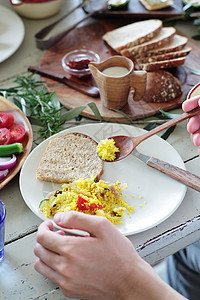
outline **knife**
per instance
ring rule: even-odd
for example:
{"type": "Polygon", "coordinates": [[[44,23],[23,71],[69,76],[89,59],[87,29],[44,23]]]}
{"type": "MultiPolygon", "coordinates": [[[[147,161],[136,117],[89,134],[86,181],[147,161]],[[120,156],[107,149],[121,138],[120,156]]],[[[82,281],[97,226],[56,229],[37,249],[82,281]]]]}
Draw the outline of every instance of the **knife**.
{"type": "Polygon", "coordinates": [[[140,160],[147,164],[149,166],[156,169],[165,174],[178,181],[195,190],[200,192],[200,177],[188,171],[182,169],[167,162],[161,160],[157,158],[142,154],[143,153],[138,152],[136,148],[132,151],[132,154],[140,160]]]}
{"type": "Polygon", "coordinates": [[[70,80],[65,76],[61,74],[56,73],[33,66],[29,66],[28,69],[28,71],[32,72],[57,81],[62,83],[78,91],[91,97],[95,97],[95,98],[99,97],[99,90],[97,87],[93,86],[89,86],[85,84],[76,83],[76,82],[70,80]]]}

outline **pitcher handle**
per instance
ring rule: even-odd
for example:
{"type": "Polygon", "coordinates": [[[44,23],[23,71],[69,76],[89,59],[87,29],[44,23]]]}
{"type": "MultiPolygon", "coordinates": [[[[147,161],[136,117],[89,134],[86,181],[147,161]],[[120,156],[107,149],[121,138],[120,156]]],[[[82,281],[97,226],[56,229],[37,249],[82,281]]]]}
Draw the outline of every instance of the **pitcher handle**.
{"type": "Polygon", "coordinates": [[[145,71],[135,71],[131,74],[130,85],[134,90],[134,94],[133,99],[135,101],[139,101],[144,95],[146,90],[147,72],[145,71]]]}

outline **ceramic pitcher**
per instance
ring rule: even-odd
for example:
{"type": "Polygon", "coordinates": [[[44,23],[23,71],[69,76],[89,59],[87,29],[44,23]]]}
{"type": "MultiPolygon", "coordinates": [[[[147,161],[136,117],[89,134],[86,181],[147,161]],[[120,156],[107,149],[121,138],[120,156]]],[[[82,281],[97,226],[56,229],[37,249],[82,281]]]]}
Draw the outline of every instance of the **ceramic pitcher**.
{"type": "Polygon", "coordinates": [[[125,57],[119,56],[113,56],[99,63],[95,62],[91,62],[89,65],[92,74],[99,88],[100,93],[100,97],[103,105],[108,108],[114,108],[119,109],[123,107],[127,104],[130,88],[134,88],[134,100],[137,101],[141,99],[145,92],[146,88],[146,71],[134,71],[134,63],[129,59],[125,57]],[[105,74],[107,70],[116,70],[112,67],[119,67],[127,70],[121,76],[119,73],[110,75],[105,74]]]}

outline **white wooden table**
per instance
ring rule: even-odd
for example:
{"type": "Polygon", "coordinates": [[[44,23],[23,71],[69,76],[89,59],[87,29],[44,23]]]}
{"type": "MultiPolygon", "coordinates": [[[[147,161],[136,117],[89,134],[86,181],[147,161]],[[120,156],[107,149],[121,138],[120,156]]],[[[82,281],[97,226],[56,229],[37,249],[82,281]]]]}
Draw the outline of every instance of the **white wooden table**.
{"type": "MultiPolygon", "coordinates": [[[[38,217],[34,215],[25,203],[20,193],[19,186],[19,178],[17,175],[9,184],[0,191],[0,199],[5,203],[7,212],[6,221],[5,256],[0,266],[0,299],[55,299],[65,299],[57,286],[34,271],[34,264],[35,258],[33,252],[35,241],[37,228],[41,221],[38,217]]],[[[200,194],[189,187],[183,201],[179,208],[165,221],[159,225],[144,232],[133,235],[129,237],[141,256],[151,264],[155,264],[162,259],[184,247],[198,240],[200,235],[200,194]]],[[[20,75],[25,74],[29,65],[39,65],[39,61],[43,51],[36,48],[33,37],[36,32],[43,27],[59,17],[77,1],[72,1],[66,0],[62,11],[57,15],[48,19],[38,20],[30,20],[23,18],[25,29],[25,38],[22,44],[15,54],[0,64],[0,87],[10,87],[16,75],[20,75]]],[[[200,176],[200,157],[197,157],[197,150],[190,140],[189,135],[186,130],[186,121],[176,126],[175,130],[167,140],[178,152],[184,161],[188,170],[200,176]]],[[[191,36],[193,33],[194,27],[188,24],[183,24],[179,23],[176,28],[191,36]]],[[[9,1],[5,0],[0,0],[0,4],[11,9],[9,1]]],[[[69,22],[79,18],[82,12],[78,11],[69,22]]],[[[178,109],[172,112],[180,113],[182,109],[178,109]]],[[[89,124],[92,120],[83,120],[89,124]]]]}

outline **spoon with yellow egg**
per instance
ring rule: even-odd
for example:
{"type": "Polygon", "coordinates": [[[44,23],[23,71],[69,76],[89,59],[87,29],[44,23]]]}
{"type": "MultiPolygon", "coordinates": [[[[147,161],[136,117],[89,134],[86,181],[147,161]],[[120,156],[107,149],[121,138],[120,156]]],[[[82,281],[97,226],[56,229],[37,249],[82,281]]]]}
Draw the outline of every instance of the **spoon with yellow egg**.
{"type": "Polygon", "coordinates": [[[193,110],[189,112],[186,112],[176,117],[157,127],[150,131],[146,132],[145,133],[141,135],[136,137],[124,136],[116,136],[110,137],[104,141],[100,142],[97,148],[97,152],[98,154],[103,160],[113,162],[118,161],[125,158],[142,142],[148,138],[182,121],[195,115],[200,112],[200,107],[198,107],[193,110]],[[107,146],[107,153],[109,152],[106,157],[105,150],[107,146]]]}

